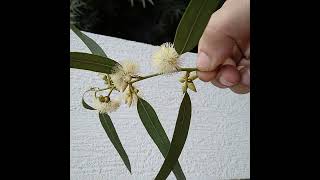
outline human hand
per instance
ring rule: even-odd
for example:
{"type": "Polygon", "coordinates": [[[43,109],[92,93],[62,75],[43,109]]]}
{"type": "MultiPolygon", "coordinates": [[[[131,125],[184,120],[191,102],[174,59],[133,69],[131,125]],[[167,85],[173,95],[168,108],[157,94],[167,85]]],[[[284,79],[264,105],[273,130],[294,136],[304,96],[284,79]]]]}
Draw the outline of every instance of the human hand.
{"type": "Polygon", "coordinates": [[[244,94],[250,92],[250,0],[227,0],[221,8],[214,13],[213,13],[203,34],[199,42],[198,49],[197,67],[200,71],[196,72],[200,79],[206,82],[210,82],[214,85],[220,88],[230,88],[234,93],[244,94]]]}

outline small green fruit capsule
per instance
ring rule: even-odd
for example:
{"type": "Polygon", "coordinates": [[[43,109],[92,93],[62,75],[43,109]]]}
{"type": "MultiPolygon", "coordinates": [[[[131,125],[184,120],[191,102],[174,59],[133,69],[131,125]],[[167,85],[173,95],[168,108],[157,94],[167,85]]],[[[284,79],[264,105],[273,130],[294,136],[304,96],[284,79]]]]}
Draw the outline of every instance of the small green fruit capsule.
{"type": "Polygon", "coordinates": [[[110,100],[110,97],[108,96],[105,97],[105,101],[107,104],[110,100]]]}
{"type": "Polygon", "coordinates": [[[101,102],[105,102],[105,97],[103,96],[99,96],[99,101],[101,102]]]}

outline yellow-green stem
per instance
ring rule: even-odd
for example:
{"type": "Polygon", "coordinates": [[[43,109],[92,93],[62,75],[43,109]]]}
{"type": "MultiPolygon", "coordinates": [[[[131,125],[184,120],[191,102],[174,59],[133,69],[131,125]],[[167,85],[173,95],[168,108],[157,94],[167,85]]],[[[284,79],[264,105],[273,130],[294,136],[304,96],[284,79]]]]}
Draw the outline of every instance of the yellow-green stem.
{"type": "Polygon", "coordinates": [[[189,72],[196,71],[200,71],[196,68],[179,68],[178,71],[185,71],[189,72]]]}
{"type": "Polygon", "coordinates": [[[95,97],[98,97],[96,96],[97,92],[107,90],[109,88],[105,88],[101,89],[95,90],[95,97]]]}
{"type": "Polygon", "coordinates": [[[113,86],[107,96],[109,97],[114,89],[116,88],[113,86]]]}
{"type": "MultiPolygon", "coordinates": [[[[138,78],[130,82],[130,84],[132,84],[139,81],[153,77],[161,75],[163,75],[166,73],[157,73],[153,74],[149,74],[151,75],[136,77],[138,78]]],[[[178,68],[180,69],[176,69],[178,70],[174,72],[179,72],[186,71],[188,73],[195,71],[200,71],[196,68],[178,68]]]]}

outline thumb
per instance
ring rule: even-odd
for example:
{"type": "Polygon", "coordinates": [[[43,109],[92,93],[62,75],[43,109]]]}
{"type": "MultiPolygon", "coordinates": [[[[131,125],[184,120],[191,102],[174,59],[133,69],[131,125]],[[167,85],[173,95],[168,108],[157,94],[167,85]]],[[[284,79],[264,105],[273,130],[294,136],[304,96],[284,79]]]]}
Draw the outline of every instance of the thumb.
{"type": "Polygon", "coordinates": [[[232,58],[234,53],[233,54],[234,46],[234,40],[228,36],[224,32],[224,27],[223,23],[225,23],[223,14],[221,12],[222,9],[217,10],[211,17],[198,44],[198,49],[197,68],[201,71],[210,71],[208,72],[198,72],[198,75],[201,80],[208,81],[215,79],[217,73],[216,71],[218,66],[223,65],[226,60],[232,58]]]}
{"type": "MultiPolygon", "coordinates": [[[[200,71],[198,71],[198,75],[201,80],[206,81],[211,81],[219,76],[224,78],[228,77],[223,73],[219,73],[217,68],[221,65],[225,65],[228,64],[234,66],[240,61],[243,55],[250,43],[250,35],[249,4],[249,0],[227,0],[221,8],[211,15],[210,19],[199,42],[198,47],[198,52],[197,67],[200,71]],[[231,59],[231,63],[226,61],[231,59]],[[201,71],[207,71],[209,72],[199,72],[201,71]]],[[[239,74],[233,73],[227,76],[231,79],[238,79],[239,74]]]]}

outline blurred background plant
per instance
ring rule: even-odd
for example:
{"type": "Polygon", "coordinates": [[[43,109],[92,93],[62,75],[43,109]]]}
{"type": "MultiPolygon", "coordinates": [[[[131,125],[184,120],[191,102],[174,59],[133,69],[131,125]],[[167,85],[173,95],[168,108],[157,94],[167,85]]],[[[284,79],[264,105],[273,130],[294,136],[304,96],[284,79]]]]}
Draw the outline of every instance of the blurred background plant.
{"type": "MultiPolygon", "coordinates": [[[[70,23],[74,25],[80,30],[98,34],[110,36],[156,45],[160,45],[165,42],[173,42],[177,26],[190,0],[70,0],[70,23]]],[[[193,52],[197,52],[197,47],[194,47],[193,52]]],[[[222,0],[220,4],[222,5],[224,1],[222,0]]]]}
{"type": "Polygon", "coordinates": [[[95,0],[70,0],[70,24],[74,25],[80,29],[81,30],[89,32],[94,32],[94,29],[101,21],[99,13],[95,6],[95,0]]]}

